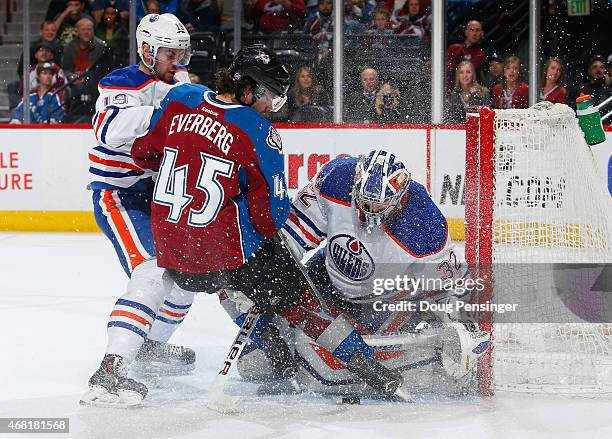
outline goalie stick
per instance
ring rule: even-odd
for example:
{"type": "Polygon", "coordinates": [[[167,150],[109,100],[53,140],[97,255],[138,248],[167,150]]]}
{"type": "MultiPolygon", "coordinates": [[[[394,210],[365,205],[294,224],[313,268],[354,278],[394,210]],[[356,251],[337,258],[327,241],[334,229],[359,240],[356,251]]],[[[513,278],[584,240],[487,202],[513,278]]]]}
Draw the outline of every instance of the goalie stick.
{"type": "Polygon", "coordinates": [[[252,333],[261,315],[259,310],[255,305],[250,309],[233,343],[221,369],[209,389],[207,407],[210,409],[225,414],[237,412],[240,397],[226,394],[224,389],[230,372],[240,356],[252,333]]]}

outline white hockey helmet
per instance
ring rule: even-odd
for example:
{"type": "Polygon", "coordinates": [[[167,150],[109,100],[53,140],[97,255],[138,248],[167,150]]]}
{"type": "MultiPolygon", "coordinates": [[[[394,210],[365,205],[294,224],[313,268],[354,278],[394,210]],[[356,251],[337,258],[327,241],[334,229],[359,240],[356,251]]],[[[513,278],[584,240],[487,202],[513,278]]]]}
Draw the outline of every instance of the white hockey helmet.
{"type": "Polygon", "coordinates": [[[190,35],[180,20],[175,15],[168,13],[163,14],[149,14],[142,18],[136,30],[136,36],[139,56],[146,67],[153,69],[155,62],[151,65],[147,65],[144,59],[142,48],[143,43],[147,43],[149,47],[149,55],[156,61],[158,50],[161,48],[182,49],[184,54],[179,62],[183,65],[187,65],[191,58],[190,35]]]}

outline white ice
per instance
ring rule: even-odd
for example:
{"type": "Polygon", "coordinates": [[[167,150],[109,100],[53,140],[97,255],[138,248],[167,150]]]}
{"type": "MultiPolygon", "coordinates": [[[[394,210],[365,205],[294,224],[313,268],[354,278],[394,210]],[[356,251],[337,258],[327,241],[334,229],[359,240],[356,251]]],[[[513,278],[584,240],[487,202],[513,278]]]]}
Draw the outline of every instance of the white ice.
{"type": "MultiPolygon", "coordinates": [[[[71,438],[131,439],[232,437],[239,438],[314,438],[323,437],[350,438],[398,437],[409,438],[455,437],[468,438],[612,438],[612,400],[499,394],[491,398],[427,400],[401,405],[364,401],[360,406],[338,405],[331,399],[316,399],[312,397],[257,398],[252,385],[241,383],[236,376],[230,381],[230,392],[245,396],[242,412],[235,415],[221,415],[206,409],[207,389],[220,366],[237,329],[212,296],[199,296],[186,320],[174,336],[173,341],[195,348],[198,356],[196,372],[188,376],[161,378],[149,383],[150,391],[143,407],[127,410],[88,408],[77,404],[89,377],[98,365],[105,347],[107,318],[116,299],[124,290],[127,280],[108,241],[102,234],[32,234],[0,233],[0,417],[69,417],[71,438]]],[[[61,438],[67,435],[20,434],[1,437],[61,438]]]]}

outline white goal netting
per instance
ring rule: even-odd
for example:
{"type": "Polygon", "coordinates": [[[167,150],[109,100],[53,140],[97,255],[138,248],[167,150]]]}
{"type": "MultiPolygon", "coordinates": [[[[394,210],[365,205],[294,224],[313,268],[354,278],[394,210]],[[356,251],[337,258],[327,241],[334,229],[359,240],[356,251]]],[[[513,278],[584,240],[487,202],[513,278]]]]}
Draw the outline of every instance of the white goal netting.
{"type": "Polygon", "coordinates": [[[576,279],[576,272],[569,273],[576,292],[564,300],[559,293],[559,285],[568,283],[564,271],[554,270],[552,263],[612,263],[612,200],[572,110],[565,105],[542,103],[527,110],[504,110],[494,112],[494,151],[495,158],[492,230],[493,297],[496,302],[519,303],[520,323],[504,323],[505,316],[496,314],[493,318],[492,388],[499,390],[596,395],[612,395],[612,324],[587,322],[609,322],[610,308],[605,292],[591,290],[601,270],[581,270],[582,276],[576,279]]]}

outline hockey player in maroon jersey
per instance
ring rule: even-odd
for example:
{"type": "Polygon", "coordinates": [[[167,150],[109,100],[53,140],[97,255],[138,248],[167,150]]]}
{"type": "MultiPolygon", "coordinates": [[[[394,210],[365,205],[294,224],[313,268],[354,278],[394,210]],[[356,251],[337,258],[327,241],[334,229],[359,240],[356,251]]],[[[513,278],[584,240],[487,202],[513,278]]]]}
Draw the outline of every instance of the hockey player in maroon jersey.
{"type": "MultiPolygon", "coordinates": [[[[216,93],[201,85],[180,85],[171,90],[152,119],[149,133],[133,144],[132,155],[138,166],[158,172],[152,203],[152,229],[156,244],[157,259],[144,262],[135,271],[123,299],[138,303],[145,311],[154,309],[174,282],[185,291],[215,293],[221,289],[240,291],[260,309],[280,316],[325,347],[333,346],[333,355],[346,364],[349,371],[386,396],[400,394],[401,377],[372,361],[371,352],[349,321],[336,314],[333,319],[323,314],[298,265],[276,235],[288,217],[290,204],[286,191],[281,139],[278,133],[258,112],[277,111],[284,103],[290,76],[271,51],[260,45],[253,45],[240,50],[228,70],[219,72],[216,93]],[[328,339],[327,330],[339,326],[347,327],[346,336],[341,342],[328,339]]],[[[297,367],[274,325],[262,325],[264,329],[257,339],[282,377],[289,377],[296,373],[297,367]]],[[[113,388],[104,386],[106,378],[112,378],[117,365],[124,368],[126,361],[121,352],[107,352],[96,383],[90,385],[89,401],[112,398],[113,388]]],[[[132,392],[116,394],[127,405],[138,404],[146,394],[146,386],[133,380],[132,392]]],[[[139,347],[125,345],[125,349],[133,350],[139,347]]]]}

